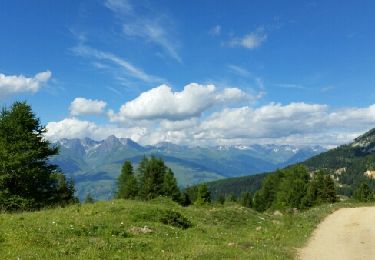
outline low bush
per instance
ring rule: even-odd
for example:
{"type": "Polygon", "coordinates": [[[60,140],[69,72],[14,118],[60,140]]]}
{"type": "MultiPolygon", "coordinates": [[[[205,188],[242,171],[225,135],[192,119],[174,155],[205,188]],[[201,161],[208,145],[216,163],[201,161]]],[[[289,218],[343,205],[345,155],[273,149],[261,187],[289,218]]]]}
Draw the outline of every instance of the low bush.
{"type": "Polygon", "coordinates": [[[164,224],[169,225],[180,228],[185,229],[192,227],[192,222],[191,224],[190,220],[185,217],[180,213],[175,211],[169,210],[162,212],[160,219],[160,222],[164,224]]]}

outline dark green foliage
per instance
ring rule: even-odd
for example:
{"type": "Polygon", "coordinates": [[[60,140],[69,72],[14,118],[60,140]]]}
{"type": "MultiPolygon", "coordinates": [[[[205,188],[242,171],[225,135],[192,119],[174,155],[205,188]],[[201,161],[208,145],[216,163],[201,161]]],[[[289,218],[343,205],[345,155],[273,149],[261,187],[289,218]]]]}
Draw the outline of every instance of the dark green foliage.
{"type": "Polygon", "coordinates": [[[305,207],[309,207],[321,204],[322,203],[333,203],[337,201],[337,197],[334,182],[327,172],[321,170],[316,173],[308,185],[307,189],[307,193],[304,199],[303,204],[305,207]]]}
{"type": "Polygon", "coordinates": [[[74,203],[78,203],[79,201],[74,195],[75,188],[74,187],[74,183],[73,179],[69,178],[67,179],[65,175],[57,172],[52,174],[51,175],[51,179],[54,180],[54,188],[52,188],[56,191],[52,193],[50,198],[49,199],[50,204],[59,205],[59,206],[63,206],[74,203]]]}
{"type": "Polygon", "coordinates": [[[167,172],[167,168],[164,163],[164,161],[153,156],[150,158],[145,157],[140,163],[138,169],[140,184],[139,194],[142,199],[149,200],[161,195],[165,195],[164,192],[164,185],[165,175],[167,172]]]}
{"type": "Polygon", "coordinates": [[[373,191],[367,183],[361,183],[355,190],[354,194],[354,198],[359,201],[364,202],[374,201],[374,193],[373,191]]]}
{"type": "Polygon", "coordinates": [[[183,192],[181,196],[181,199],[180,204],[185,207],[186,207],[192,204],[192,202],[190,198],[188,193],[184,192],[183,192]]]}
{"type": "Polygon", "coordinates": [[[4,210],[32,210],[47,206],[50,206],[58,204],[62,205],[68,203],[77,201],[74,195],[74,186],[72,181],[67,181],[64,175],[60,173],[57,167],[48,163],[49,157],[57,154],[59,150],[55,147],[51,147],[49,142],[43,137],[46,131],[45,127],[41,125],[39,120],[32,111],[30,106],[24,102],[15,102],[8,111],[5,107],[0,115],[0,208],[4,210]]]}
{"type": "Polygon", "coordinates": [[[243,177],[229,178],[212,182],[208,182],[207,184],[213,200],[217,200],[221,194],[227,194],[232,193],[239,197],[242,192],[247,192],[254,193],[261,188],[262,182],[265,177],[270,174],[258,174],[256,175],[245,176],[243,177]]]}
{"type": "Polygon", "coordinates": [[[250,193],[251,192],[243,192],[242,194],[241,192],[240,200],[240,204],[245,207],[250,208],[253,206],[252,197],[250,193]]]}
{"type": "Polygon", "coordinates": [[[164,181],[162,185],[162,189],[163,195],[170,197],[175,201],[177,202],[181,200],[181,193],[177,185],[177,182],[175,176],[174,178],[174,174],[170,168],[169,167],[167,171],[164,175],[164,181]]]}
{"type": "Polygon", "coordinates": [[[263,211],[271,207],[271,206],[274,202],[276,199],[276,195],[278,191],[279,187],[281,181],[284,176],[284,172],[280,170],[278,170],[273,174],[269,174],[263,181],[261,189],[256,192],[254,196],[254,208],[259,211],[263,211]]]}
{"type": "Polygon", "coordinates": [[[186,206],[191,203],[187,194],[182,194],[178,188],[176,179],[172,170],[165,165],[162,159],[151,156],[151,158],[145,157],[143,158],[138,167],[138,174],[136,177],[133,172],[133,168],[130,161],[126,161],[124,164],[118,180],[118,185],[117,198],[131,199],[138,198],[145,200],[150,200],[160,196],[165,196],[170,198],[176,202],[178,202],[186,206]]]}
{"type": "Polygon", "coordinates": [[[322,202],[333,203],[337,201],[337,195],[334,182],[332,178],[327,174],[326,174],[324,178],[324,182],[323,189],[320,195],[320,198],[322,202]]]}
{"type": "Polygon", "coordinates": [[[309,180],[309,175],[305,167],[300,165],[296,165],[296,166],[289,168],[283,170],[284,174],[283,178],[282,178],[278,187],[277,192],[276,200],[274,206],[278,208],[287,208],[285,207],[294,208],[302,208],[302,201],[305,195],[306,195],[307,187],[309,180]]]}
{"type": "Polygon", "coordinates": [[[134,175],[133,168],[130,161],[125,161],[122,168],[121,173],[118,178],[117,189],[118,189],[116,195],[117,198],[128,199],[135,199],[138,194],[138,186],[137,181],[134,175]]]}
{"type": "Polygon", "coordinates": [[[260,191],[257,191],[254,195],[253,201],[253,205],[254,209],[260,212],[262,212],[266,210],[267,208],[267,203],[263,195],[260,191]]]}
{"type": "Polygon", "coordinates": [[[160,221],[160,222],[164,224],[169,225],[180,228],[185,229],[192,227],[192,223],[185,217],[180,213],[176,211],[168,210],[161,214],[160,221]]]}
{"type": "Polygon", "coordinates": [[[211,195],[208,189],[208,188],[207,184],[202,184],[198,186],[196,200],[195,199],[195,204],[199,205],[203,205],[206,204],[211,203],[211,195]]]}
{"type": "Polygon", "coordinates": [[[222,194],[220,194],[217,200],[221,205],[224,205],[225,201],[225,196],[222,194]]]}
{"type": "Polygon", "coordinates": [[[95,201],[90,193],[88,193],[85,199],[85,203],[94,203],[95,201]]]}
{"type": "Polygon", "coordinates": [[[235,194],[231,193],[226,196],[226,201],[231,202],[237,202],[237,198],[235,194]]]}
{"type": "Polygon", "coordinates": [[[301,209],[311,207],[323,203],[332,203],[337,201],[335,186],[333,181],[327,172],[320,171],[310,180],[309,174],[304,166],[300,165],[296,165],[279,171],[266,177],[260,190],[255,193],[253,201],[254,203],[253,207],[259,211],[264,211],[270,208],[296,208],[301,209]]]}
{"type": "Polygon", "coordinates": [[[184,189],[184,193],[186,193],[191,201],[191,202],[195,202],[197,199],[198,189],[199,185],[195,185],[195,186],[188,187],[184,189]]]}

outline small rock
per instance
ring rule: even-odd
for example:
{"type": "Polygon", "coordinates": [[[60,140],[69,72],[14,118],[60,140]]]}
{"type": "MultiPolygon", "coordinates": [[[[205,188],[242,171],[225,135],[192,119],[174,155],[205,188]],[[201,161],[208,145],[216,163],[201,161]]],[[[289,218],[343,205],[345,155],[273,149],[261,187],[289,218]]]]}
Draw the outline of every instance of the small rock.
{"type": "Polygon", "coordinates": [[[262,228],[263,227],[260,226],[256,227],[256,231],[260,231],[262,228]]]}
{"type": "Polygon", "coordinates": [[[143,227],[132,227],[130,228],[130,232],[136,234],[145,234],[153,232],[152,229],[148,228],[150,227],[145,226],[143,227]]]}
{"type": "Polygon", "coordinates": [[[276,216],[283,216],[283,215],[279,210],[275,210],[277,211],[274,211],[273,215],[276,216]]]}
{"type": "Polygon", "coordinates": [[[229,241],[228,246],[232,246],[230,247],[235,246],[235,243],[234,242],[230,242],[229,241]]]}

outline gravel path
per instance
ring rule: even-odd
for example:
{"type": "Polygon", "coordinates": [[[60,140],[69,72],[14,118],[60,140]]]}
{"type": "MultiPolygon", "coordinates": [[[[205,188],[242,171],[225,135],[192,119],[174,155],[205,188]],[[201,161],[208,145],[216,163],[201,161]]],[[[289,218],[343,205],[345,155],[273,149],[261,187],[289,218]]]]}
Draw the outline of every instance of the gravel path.
{"type": "Polygon", "coordinates": [[[306,260],[333,260],[338,259],[342,260],[351,259],[375,259],[375,207],[363,207],[361,208],[344,208],[335,212],[326,218],[317,228],[307,246],[299,251],[299,259],[306,260]]]}

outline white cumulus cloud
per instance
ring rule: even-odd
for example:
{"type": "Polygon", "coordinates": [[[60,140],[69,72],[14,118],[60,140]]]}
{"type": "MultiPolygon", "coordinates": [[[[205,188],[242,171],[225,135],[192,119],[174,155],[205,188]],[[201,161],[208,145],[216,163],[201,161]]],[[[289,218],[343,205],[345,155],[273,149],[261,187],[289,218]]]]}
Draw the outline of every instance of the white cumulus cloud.
{"type": "Polygon", "coordinates": [[[79,97],[74,99],[71,103],[70,108],[70,114],[74,116],[83,115],[96,115],[101,114],[103,113],[106,106],[106,102],[98,100],[87,99],[85,98],[79,97]]]}
{"type": "Polygon", "coordinates": [[[163,85],[153,88],[121,106],[119,113],[110,112],[109,115],[112,121],[126,121],[126,119],[159,119],[182,120],[194,117],[198,117],[206,110],[216,105],[234,102],[241,102],[250,100],[250,96],[241,90],[236,88],[227,88],[220,92],[214,85],[203,85],[192,83],[185,86],[183,90],[179,92],[173,92],[169,86],[163,85]]]}
{"type": "Polygon", "coordinates": [[[51,77],[52,73],[48,71],[38,73],[33,77],[27,77],[23,75],[10,75],[0,74],[0,98],[5,96],[28,92],[34,93],[38,91],[51,77]]]}

